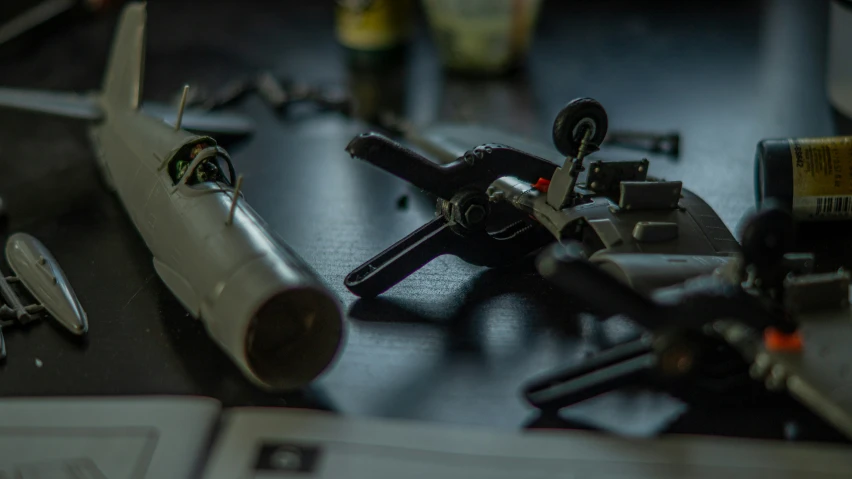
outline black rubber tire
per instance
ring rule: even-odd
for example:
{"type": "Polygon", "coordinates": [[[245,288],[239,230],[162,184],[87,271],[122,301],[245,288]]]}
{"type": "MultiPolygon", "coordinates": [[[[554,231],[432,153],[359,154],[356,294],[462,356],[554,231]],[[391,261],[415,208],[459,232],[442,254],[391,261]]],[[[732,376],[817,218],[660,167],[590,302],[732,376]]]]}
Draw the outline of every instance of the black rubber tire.
{"type": "Polygon", "coordinates": [[[606,136],[608,125],[608,118],[605,110],[599,102],[590,98],[578,98],[568,103],[557,115],[554,121],[552,134],[554,145],[561,154],[570,157],[574,157],[578,154],[583,135],[582,130],[575,135],[575,131],[582,122],[592,126],[594,130],[590,143],[597,146],[601,144],[606,136]]]}

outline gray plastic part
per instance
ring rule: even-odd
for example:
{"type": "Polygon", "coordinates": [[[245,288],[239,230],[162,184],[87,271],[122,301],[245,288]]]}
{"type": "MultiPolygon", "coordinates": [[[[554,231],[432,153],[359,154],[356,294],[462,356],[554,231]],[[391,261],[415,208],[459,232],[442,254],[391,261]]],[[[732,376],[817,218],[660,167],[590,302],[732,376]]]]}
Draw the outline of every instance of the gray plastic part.
{"type": "Polygon", "coordinates": [[[622,244],[623,240],[618,230],[611,220],[606,218],[604,219],[600,219],[590,220],[588,223],[597,234],[606,248],[611,248],[622,244]]]}
{"type": "Polygon", "coordinates": [[[794,275],[803,275],[813,273],[815,262],[814,254],[810,253],[789,253],[784,255],[783,262],[785,269],[790,271],[794,275]]]}
{"type": "Polygon", "coordinates": [[[675,209],[678,205],[682,190],[682,182],[676,181],[626,181],[621,183],[621,193],[618,207],[628,210],[663,209],[675,209]]]}
{"type": "MultiPolygon", "coordinates": [[[[157,274],[189,312],[202,320],[210,336],[227,353],[250,381],[267,390],[285,390],[303,387],[328,367],[336,356],[343,337],[342,310],[337,299],[302,260],[274,234],[238,192],[226,181],[212,181],[195,184],[172,180],[173,161],[200,142],[216,150],[216,157],[230,164],[230,160],[212,139],[192,135],[140,110],[143,70],[146,11],[145,3],[131,3],[124,7],[116,33],[102,92],[93,98],[104,118],[90,125],[89,135],[103,176],[115,191],[152,254],[157,274]],[[233,206],[233,222],[227,221],[233,206]]],[[[50,111],[50,94],[44,94],[37,104],[8,104],[0,94],[0,105],[39,111],[50,111]]],[[[183,178],[189,178],[200,165],[193,160],[183,178]]]]}
{"type": "Polygon", "coordinates": [[[603,196],[586,196],[586,202],[563,210],[554,209],[547,202],[546,196],[526,182],[513,177],[504,177],[495,181],[488,190],[492,201],[504,201],[535,218],[560,241],[576,238],[588,225],[601,242],[611,244],[608,248],[617,253],[655,253],[679,255],[728,255],[738,251],[739,245],[712,209],[693,193],[685,189],[681,190],[683,196],[680,201],[681,208],[662,210],[640,210],[636,211],[620,210],[612,200],[603,196]],[[678,226],[677,238],[665,241],[642,243],[634,239],[633,234],[637,223],[641,222],[674,223],[678,226]],[[612,238],[621,238],[619,243],[612,238]],[[613,228],[617,234],[611,232],[613,228]]]}
{"type": "Polygon", "coordinates": [[[591,256],[590,260],[604,271],[623,282],[642,294],[650,295],[654,290],[679,284],[691,278],[712,273],[729,262],[731,258],[723,256],[648,254],[634,253],[614,253],[602,251],[591,256]]]}
{"type": "Polygon", "coordinates": [[[764,346],[762,337],[748,327],[729,321],[718,321],[712,328],[729,343],[741,351],[752,364],[751,373],[754,378],[765,381],[768,388],[775,390],[788,390],[791,395],[836,427],[848,437],[852,437],[852,347],[852,311],[848,309],[807,315],[799,318],[802,341],[802,351],[770,351],[764,346]]]}
{"type": "Polygon", "coordinates": [[[668,241],[676,239],[678,235],[678,227],[677,223],[671,222],[655,222],[641,221],[636,223],[632,235],[634,239],[640,242],[646,242],[651,243],[655,242],[668,241]]]}
{"type": "Polygon", "coordinates": [[[597,193],[612,197],[613,198],[617,197],[620,190],[620,183],[626,181],[637,181],[644,182],[647,178],[649,163],[648,159],[644,159],[639,161],[605,161],[597,160],[590,163],[588,167],[588,173],[585,184],[588,189],[597,193]]]}
{"type": "Polygon", "coordinates": [[[52,317],[73,334],[82,335],[88,331],[88,323],[87,316],[67,278],[58,263],[44,245],[31,235],[24,233],[15,233],[7,240],[5,253],[8,263],[19,279],[39,304],[43,306],[52,317]]]}
{"type": "Polygon", "coordinates": [[[799,276],[788,276],[784,282],[785,297],[784,295],[785,307],[791,314],[799,314],[833,310],[844,309],[848,307],[850,279],[848,272],[840,271],[840,272],[799,276]]]}
{"type": "Polygon", "coordinates": [[[8,283],[7,278],[0,273],[0,295],[2,295],[4,301],[19,321],[25,321],[30,319],[30,316],[26,310],[20,299],[8,283]]]}

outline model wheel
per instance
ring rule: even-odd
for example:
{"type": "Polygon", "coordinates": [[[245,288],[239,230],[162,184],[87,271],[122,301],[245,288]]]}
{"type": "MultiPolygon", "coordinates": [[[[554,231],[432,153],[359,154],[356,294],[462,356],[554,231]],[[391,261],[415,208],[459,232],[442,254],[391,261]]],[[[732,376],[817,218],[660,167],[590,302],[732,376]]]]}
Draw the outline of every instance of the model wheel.
{"type": "Polygon", "coordinates": [[[579,98],[570,102],[558,113],[553,126],[553,142],[558,151],[567,157],[576,157],[579,152],[582,140],[587,130],[591,131],[591,144],[597,146],[601,144],[606,136],[608,125],[607,113],[599,102],[590,98],[579,98]]]}

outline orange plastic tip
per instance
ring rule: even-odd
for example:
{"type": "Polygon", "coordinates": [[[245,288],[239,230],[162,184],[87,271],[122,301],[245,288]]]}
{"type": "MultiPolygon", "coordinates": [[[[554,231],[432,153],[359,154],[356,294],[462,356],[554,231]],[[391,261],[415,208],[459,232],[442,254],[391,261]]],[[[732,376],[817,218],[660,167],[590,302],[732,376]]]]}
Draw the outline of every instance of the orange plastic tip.
{"type": "Polygon", "coordinates": [[[774,328],[766,328],[764,335],[764,340],[765,346],[769,351],[776,352],[798,352],[802,350],[803,344],[801,335],[798,331],[793,333],[784,333],[774,328]]]}

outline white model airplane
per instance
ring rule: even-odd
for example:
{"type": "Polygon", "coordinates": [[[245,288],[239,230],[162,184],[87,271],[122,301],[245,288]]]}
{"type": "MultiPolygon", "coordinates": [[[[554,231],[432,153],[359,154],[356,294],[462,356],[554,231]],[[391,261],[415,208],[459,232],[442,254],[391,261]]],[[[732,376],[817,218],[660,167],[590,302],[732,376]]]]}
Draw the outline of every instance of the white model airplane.
{"type": "Polygon", "coordinates": [[[176,110],[173,121],[164,111],[150,112],[141,106],[146,9],[145,3],[131,3],[124,8],[116,34],[102,92],[85,95],[0,89],[0,107],[9,107],[90,121],[90,137],[105,182],[114,190],[153,255],[154,269],[165,284],[192,315],[203,320],[211,337],[227,352],[248,378],[261,387],[273,390],[296,389],[315,379],[334,359],[342,338],[342,312],[337,300],[305,263],[273,233],[239,193],[240,184],[229,156],[212,137],[195,135],[182,129],[234,132],[234,116],[176,110]]]}

